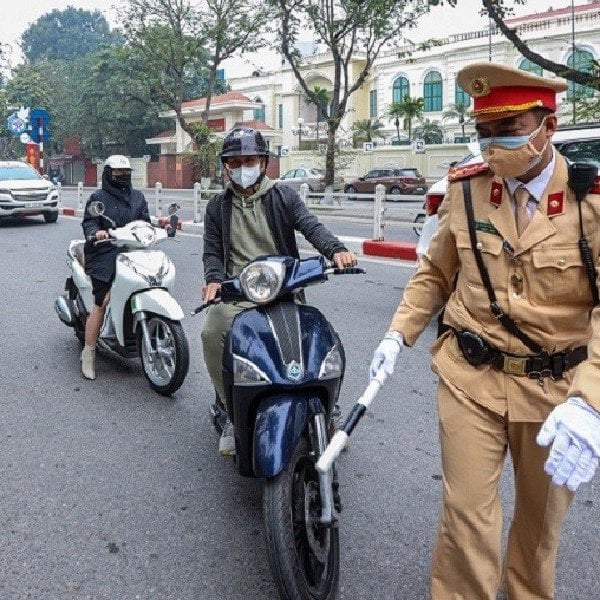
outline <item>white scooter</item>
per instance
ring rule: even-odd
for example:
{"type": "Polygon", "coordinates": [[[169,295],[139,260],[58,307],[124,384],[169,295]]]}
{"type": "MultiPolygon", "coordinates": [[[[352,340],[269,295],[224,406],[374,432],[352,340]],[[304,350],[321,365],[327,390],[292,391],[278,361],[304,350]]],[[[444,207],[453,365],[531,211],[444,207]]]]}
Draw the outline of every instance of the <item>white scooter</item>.
{"type": "MultiPolygon", "coordinates": [[[[116,273],[97,345],[98,349],[127,358],[140,357],[143,370],[151,388],[162,395],[170,395],[182,385],[189,367],[189,349],[187,340],[180,322],[184,316],[182,309],[169,292],[175,278],[175,266],[163,252],[147,248],[175,235],[177,223],[176,204],[170,206],[170,226],[165,230],[144,221],[135,221],[116,229],[114,221],[104,215],[103,202],[94,202],[87,208],[91,215],[103,217],[113,228],[108,230],[110,238],[95,243],[110,243],[127,250],[118,255],[116,261],[116,273]]],[[[86,319],[94,303],[91,280],[84,271],[84,240],[72,240],[67,251],[67,263],[73,274],[66,280],[65,293],[55,300],[55,309],[61,321],[73,328],[78,339],[84,341],[86,319]]],[[[90,241],[95,241],[95,236],[90,236],[90,241]]]]}

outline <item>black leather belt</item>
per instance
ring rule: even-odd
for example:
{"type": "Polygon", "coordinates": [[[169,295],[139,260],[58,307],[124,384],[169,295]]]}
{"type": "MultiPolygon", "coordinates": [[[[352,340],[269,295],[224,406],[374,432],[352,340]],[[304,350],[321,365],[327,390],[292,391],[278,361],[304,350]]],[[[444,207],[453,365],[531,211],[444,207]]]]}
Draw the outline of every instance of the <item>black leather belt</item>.
{"type": "Polygon", "coordinates": [[[533,378],[551,377],[555,379],[561,379],[564,372],[572,368],[587,358],[587,346],[581,346],[568,351],[551,354],[544,353],[524,356],[505,353],[490,345],[478,335],[467,330],[454,330],[458,344],[466,360],[473,366],[479,366],[483,364],[489,364],[506,373],[519,376],[526,376],[533,378]]]}

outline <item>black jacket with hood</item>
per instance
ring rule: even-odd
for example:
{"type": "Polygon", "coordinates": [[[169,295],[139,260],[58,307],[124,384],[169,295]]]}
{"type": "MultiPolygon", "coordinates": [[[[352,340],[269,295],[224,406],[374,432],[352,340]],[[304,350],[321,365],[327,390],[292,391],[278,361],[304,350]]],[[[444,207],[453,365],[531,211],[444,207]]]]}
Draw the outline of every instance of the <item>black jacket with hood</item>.
{"type": "MultiPolygon", "coordinates": [[[[115,187],[108,177],[109,170],[105,168],[102,177],[102,188],[92,193],[86,204],[82,225],[85,236],[93,235],[98,231],[112,228],[111,224],[101,216],[95,217],[90,215],[88,209],[91,202],[100,201],[104,204],[104,214],[115,222],[117,227],[121,227],[135,220],[142,220],[150,222],[149,210],[144,195],[140,191],[129,188],[123,189],[115,187]]],[[[88,275],[105,282],[109,282],[113,279],[116,268],[116,257],[122,250],[107,242],[94,245],[87,241],[84,248],[85,260],[85,271],[88,275]]]]}
{"type": "MultiPolygon", "coordinates": [[[[296,191],[285,185],[275,184],[262,198],[267,221],[280,254],[300,258],[295,237],[295,231],[299,231],[319,252],[330,260],[336,252],[347,251],[345,246],[308,210],[296,191]]],[[[225,269],[229,259],[231,244],[230,234],[231,220],[231,189],[228,189],[209,201],[206,209],[204,227],[204,248],[203,257],[205,283],[222,282],[225,278],[225,269]]]]}

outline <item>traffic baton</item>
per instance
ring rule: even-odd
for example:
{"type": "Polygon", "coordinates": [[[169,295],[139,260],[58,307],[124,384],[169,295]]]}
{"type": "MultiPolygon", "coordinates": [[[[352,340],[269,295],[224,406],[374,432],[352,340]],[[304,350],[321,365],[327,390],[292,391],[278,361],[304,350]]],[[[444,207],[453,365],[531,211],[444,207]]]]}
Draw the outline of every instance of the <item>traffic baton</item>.
{"type": "Polygon", "coordinates": [[[336,432],[316,464],[316,469],[321,473],[327,473],[331,468],[333,463],[339,456],[343,450],[350,435],[386,381],[387,375],[383,369],[380,369],[371,381],[363,394],[353,407],[345,421],[343,427],[336,432]]]}

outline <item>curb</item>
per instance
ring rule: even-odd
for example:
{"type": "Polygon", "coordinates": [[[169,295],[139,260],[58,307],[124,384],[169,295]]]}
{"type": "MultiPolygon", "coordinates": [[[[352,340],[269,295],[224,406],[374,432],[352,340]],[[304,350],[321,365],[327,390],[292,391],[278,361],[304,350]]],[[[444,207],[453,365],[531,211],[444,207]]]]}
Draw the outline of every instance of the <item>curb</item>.
{"type": "MultiPolygon", "coordinates": [[[[404,242],[389,242],[350,236],[343,236],[338,238],[346,247],[350,251],[360,255],[376,256],[411,261],[417,261],[416,247],[416,243],[404,242]]],[[[178,230],[186,233],[193,233],[198,234],[203,232],[204,228],[203,223],[196,223],[192,221],[180,221],[178,224],[178,230]]],[[[67,207],[59,209],[60,213],[67,216],[77,216],[81,217],[83,211],[76,209],[67,207]]],[[[299,248],[306,250],[314,250],[313,246],[301,235],[297,234],[297,241],[299,248]]],[[[151,216],[151,220],[153,224],[163,227],[169,222],[167,217],[161,217],[151,216]]]]}

